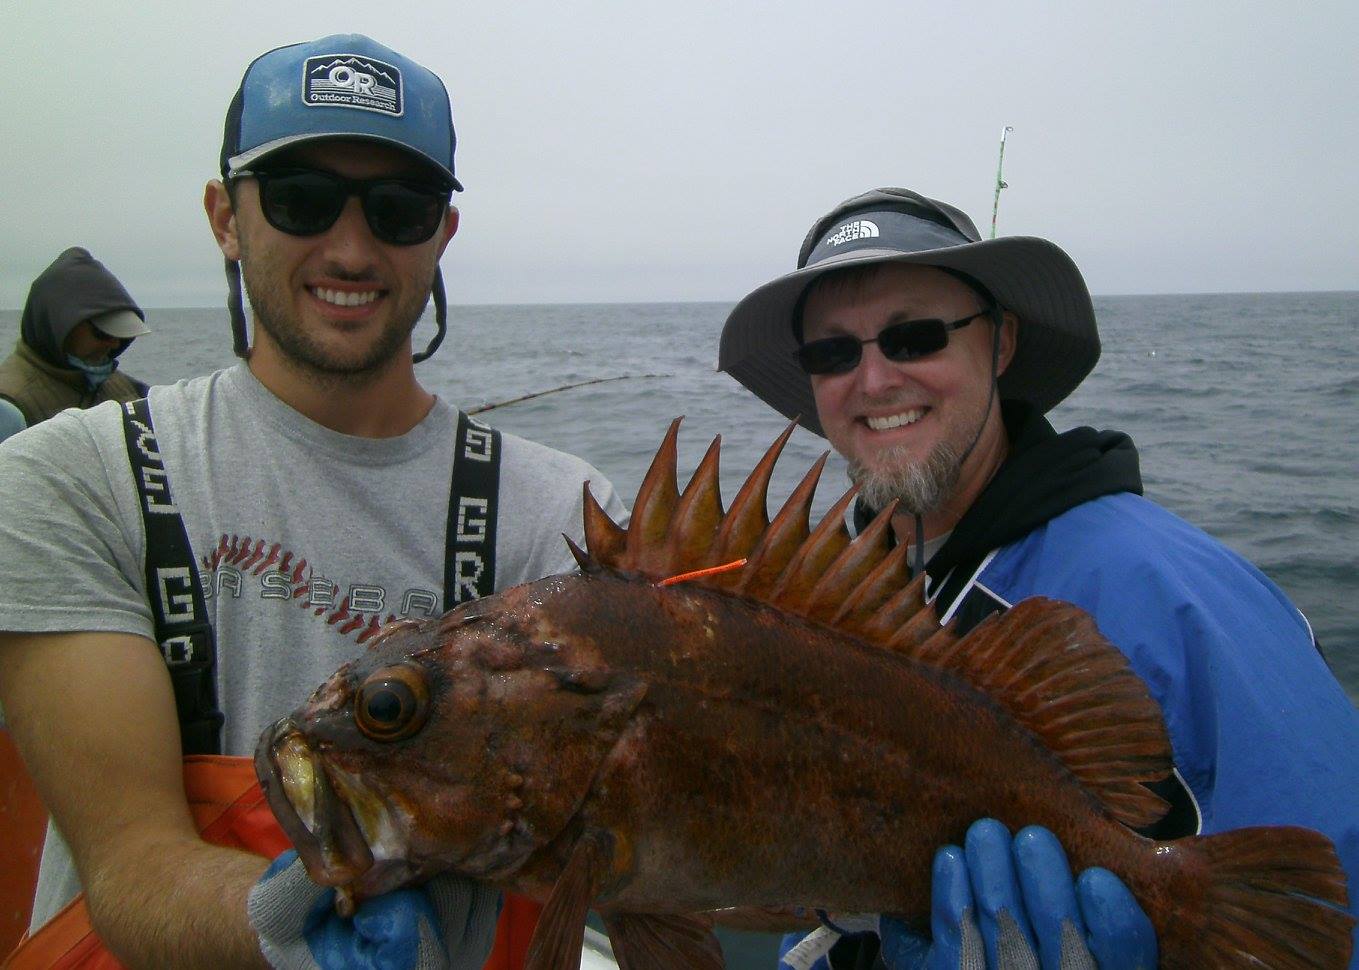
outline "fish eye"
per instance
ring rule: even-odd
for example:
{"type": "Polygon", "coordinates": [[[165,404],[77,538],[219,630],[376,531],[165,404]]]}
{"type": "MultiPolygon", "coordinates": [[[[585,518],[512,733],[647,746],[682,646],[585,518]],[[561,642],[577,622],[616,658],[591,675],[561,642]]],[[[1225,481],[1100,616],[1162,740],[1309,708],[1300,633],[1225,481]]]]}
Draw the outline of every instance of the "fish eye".
{"type": "Polygon", "coordinates": [[[372,740],[386,742],[401,740],[415,734],[425,724],[429,711],[429,695],[424,672],[419,668],[407,664],[383,668],[368,676],[358,689],[354,705],[356,723],[361,732],[372,740]]]}

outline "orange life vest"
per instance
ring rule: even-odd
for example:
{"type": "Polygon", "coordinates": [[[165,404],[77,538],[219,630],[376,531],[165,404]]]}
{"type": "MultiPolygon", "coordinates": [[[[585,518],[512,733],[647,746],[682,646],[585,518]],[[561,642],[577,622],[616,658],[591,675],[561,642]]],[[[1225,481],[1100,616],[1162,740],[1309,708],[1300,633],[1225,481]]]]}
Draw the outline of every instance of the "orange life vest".
{"type": "MultiPolygon", "coordinates": [[[[184,758],[184,785],[195,823],[206,842],[237,848],[272,858],[292,846],[276,822],[256,778],[251,758],[208,755],[193,755],[184,758]]],[[[92,927],[82,893],[33,935],[24,937],[3,964],[5,970],[120,970],[124,966],[105,949],[92,927]]],[[[508,893],[497,926],[495,945],[483,970],[522,970],[531,937],[541,909],[540,903],[508,893]]]]}

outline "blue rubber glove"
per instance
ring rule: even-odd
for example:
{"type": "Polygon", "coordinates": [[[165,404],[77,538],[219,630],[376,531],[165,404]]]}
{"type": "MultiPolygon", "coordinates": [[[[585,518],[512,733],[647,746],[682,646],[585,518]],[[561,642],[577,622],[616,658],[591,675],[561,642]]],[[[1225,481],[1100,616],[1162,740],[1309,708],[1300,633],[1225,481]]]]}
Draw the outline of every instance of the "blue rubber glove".
{"type": "Polygon", "coordinates": [[[260,937],[261,950],[272,966],[284,970],[480,970],[492,946],[500,905],[500,893],[480,884],[451,875],[439,876],[422,886],[397,890],[360,903],[352,919],[339,916],[334,909],[335,890],[312,883],[293,849],[277,857],[249,894],[247,909],[251,924],[260,937]]]}
{"type": "Polygon", "coordinates": [[[884,916],[881,922],[882,958],[890,970],[1038,970],[1155,970],[1157,959],[1156,935],[1148,919],[1123,882],[1106,869],[1089,868],[1074,882],[1063,848],[1049,830],[1030,825],[1011,840],[1008,830],[995,819],[981,819],[968,830],[964,849],[948,845],[937,852],[933,867],[931,926],[933,941],[924,940],[899,921],[884,916]]]}

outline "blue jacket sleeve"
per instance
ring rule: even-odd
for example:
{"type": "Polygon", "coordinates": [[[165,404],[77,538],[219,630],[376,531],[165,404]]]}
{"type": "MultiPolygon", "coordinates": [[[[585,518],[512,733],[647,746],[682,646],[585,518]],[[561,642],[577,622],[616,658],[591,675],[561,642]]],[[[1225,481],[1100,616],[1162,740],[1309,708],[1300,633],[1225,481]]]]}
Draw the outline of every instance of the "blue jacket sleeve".
{"type": "Polygon", "coordinates": [[[0,442],[24,429],[28,426],[22,413],[13,403],[6,399],[0,397],[0,442]]]}
{"type": "Polygon", "coordinates": [[[978,580],[1010,604],[1037,594],[1073,602],[1092,614],[1102,632],[1125,653],[1164,711],[1178,769],[1198,802],[1204,834],[1253,825],[1291,824],[1317,829],[1332,839],[1350,878],[1350,910],[1359,915],[1359,727],[1359,714],[1316,650],[1306,619],[1258,569],[1206,534],[1145,499],[1125,493],[1080,505],[996,554],[978,580]]]}

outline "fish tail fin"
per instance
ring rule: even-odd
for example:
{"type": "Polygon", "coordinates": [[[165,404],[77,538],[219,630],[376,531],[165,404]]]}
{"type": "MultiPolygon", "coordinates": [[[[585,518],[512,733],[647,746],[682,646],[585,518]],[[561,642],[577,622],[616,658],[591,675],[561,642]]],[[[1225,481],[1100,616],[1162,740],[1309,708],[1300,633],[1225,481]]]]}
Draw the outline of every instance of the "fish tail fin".
{"type": "MultiPolygon", "coordinates": [[[[1185,921],[1184,958],[1179,960],[1174,939],[1163,939],[1163,965],[1216,968],[1266,966],[1280,970],[1306,970],[1349,966],[1355,918],[1347,911],[1346,877],[1330,839],[1317,831],[1298,827],[1255,827],[1184,840],[1199,862],[1188,867],[1201,882],[1197,890],[1204,921],[1185,921]]],[[[1187,893],[1171,905],[1188,907],[1187,893]]]]}

